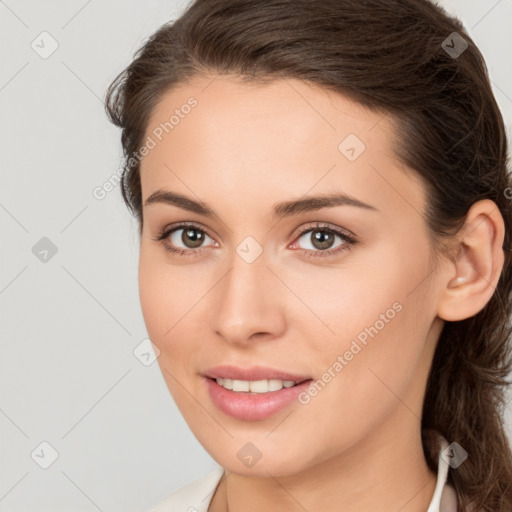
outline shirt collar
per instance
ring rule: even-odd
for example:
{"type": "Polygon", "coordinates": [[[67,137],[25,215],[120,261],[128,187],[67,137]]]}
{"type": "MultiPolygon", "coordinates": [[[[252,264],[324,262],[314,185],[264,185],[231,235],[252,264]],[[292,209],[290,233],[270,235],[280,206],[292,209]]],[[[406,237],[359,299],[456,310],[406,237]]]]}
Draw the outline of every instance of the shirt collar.
{"type": "Polygon", "coordinates": [[[450,467],[449,463],[448,450],[449,444],[445,437],[439,433],[438,434],[440,445],[438,456],[438,469],[437,480],[433,496],[427,512],[457,512],[457,496],[454,488],[447,482],[448,472],[450,467]]]}

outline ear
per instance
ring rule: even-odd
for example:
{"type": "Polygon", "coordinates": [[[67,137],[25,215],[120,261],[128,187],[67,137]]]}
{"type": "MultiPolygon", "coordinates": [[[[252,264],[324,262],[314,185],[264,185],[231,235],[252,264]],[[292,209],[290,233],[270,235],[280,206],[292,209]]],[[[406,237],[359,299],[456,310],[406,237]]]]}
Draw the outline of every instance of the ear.
{"type": "Polygon", "coordinates": [[[452,250],[455,257],[448,265],[439,300],[437,313],[440,318],[449,321],[459,321],[473,316],[483,309],[493,295],[503,267],[505,257],[503,247],[505,230],[503,218],[497,205],[492,200],[484,199],[473,204],[468,212],[465,223],[456,236],[452,250]]]}

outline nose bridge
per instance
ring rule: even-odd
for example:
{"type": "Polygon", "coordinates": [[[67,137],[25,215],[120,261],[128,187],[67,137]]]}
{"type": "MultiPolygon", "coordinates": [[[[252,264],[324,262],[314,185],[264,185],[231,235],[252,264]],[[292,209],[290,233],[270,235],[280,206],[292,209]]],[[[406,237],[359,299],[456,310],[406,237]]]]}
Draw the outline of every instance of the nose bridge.
{"type": "Polygon", "coordinates": [[[281,327],[279,317],[280,313],[276,303],[275,283],[270,282],[276,280],[272,273],[267,267],[268,262],[263,251],[253,259],[255,253],[250,253],[255,249],[249,245],[240,244],[233,256],[231,262],[231,269],[219,285],[219,290],[216,298],[217,303],[212,320],[212,327],[229,342],[243,342],[255,333],[273,333],[281,327]]]}

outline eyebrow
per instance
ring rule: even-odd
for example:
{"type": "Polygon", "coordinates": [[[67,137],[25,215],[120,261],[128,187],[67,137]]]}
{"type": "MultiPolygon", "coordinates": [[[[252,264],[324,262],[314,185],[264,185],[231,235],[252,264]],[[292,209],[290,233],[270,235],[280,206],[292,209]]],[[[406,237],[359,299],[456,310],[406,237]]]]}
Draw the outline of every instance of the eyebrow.
{"type": "MultiPolygon", "coordinates": [[[[313,196],[295,200],[291,200],[274,204],[271,217],[274,221],[300,213],[319,210],[319,209],[338,206],[352,206],[374,211],[379,211],[376,207],[363,202],[351,196],[341,193],[335,193],[313,196]]],[[[144,206],[157,203],[161,203],[175,206],[194,213],[208,217],[213,217],[215,214],[213,209],[205,202],[197,201],[178,193],[163,189],[159,189],[152,193],[144,202],[144,206]]]]}

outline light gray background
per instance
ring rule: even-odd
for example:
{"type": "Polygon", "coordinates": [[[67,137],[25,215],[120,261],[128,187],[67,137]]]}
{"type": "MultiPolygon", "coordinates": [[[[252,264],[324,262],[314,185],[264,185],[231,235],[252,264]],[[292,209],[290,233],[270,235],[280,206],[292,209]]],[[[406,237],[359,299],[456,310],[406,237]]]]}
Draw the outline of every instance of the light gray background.
{"type": "MultiPolygon", "coordinates": [[[[109,83],[129,62],[142,41],[166,21],[179,15],[186,1],[0,0],[0,30],[1,182],[0,195],[1,251],[0,300],[2,328],[0,382],[2,392],[0,404],[0,512],[116,511],[131,512],[146,510],[177,488],[211,470],[216,464],[193,437],[171,398],[156,362],[146,367],[132,352],[147,336],[140,309],[137,282],[138,246],[136,225],[123,204],[118,187],[98,201],[92,191],[117,174],[121,161],[120,134],[105,118],[102,99],[109,83]],[[45,236],[57,247],[57,253],[41,262],[31,249],[45,236]],[[39,36],[46,30],[58,44],[57,50],[45,60],[30,46],[34,40],[39,52],[50,50],[51,36],[39,36]],[[59,454],[48,470],[38,466],[50,457],[50,450],[39,444],[46,440],[59,454]]],[[[512,69],[510,65],[512,0],[448,0],[439,2],[461,18],[487,60],[496,96],[510,130],[512,122],[512,69]]],[[[509,403],[507,421],[509,439],[512,435],[512,411],[509,403]]]]}

